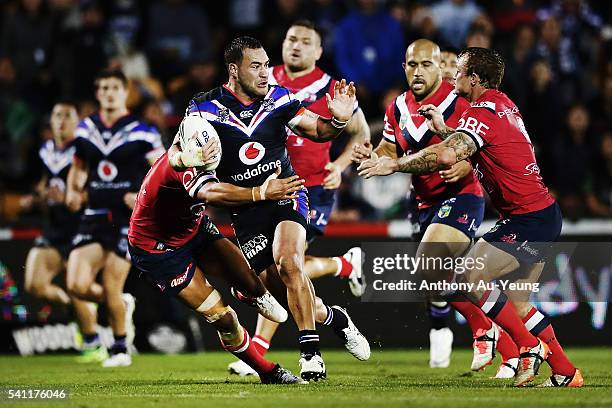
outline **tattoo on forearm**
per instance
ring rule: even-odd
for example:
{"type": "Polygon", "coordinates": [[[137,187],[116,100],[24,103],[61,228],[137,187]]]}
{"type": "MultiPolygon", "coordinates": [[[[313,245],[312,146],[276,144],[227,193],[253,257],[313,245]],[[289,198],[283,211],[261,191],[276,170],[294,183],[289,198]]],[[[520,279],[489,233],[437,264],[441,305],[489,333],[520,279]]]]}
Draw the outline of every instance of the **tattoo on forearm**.
{"type": "Polygon", "coordinates": [[[420,151],[412,155],[402,157],[397,160],[398,171],[415,174],[424,174],[447,168],[447,166],[452,165],[469,157],[477,151],[477,147],[473,140],[467,135],[461,132],[454,132],[440,144],[434,145],[420,151]],[[440,155],[446,149],[452,149],[455,155],[455,163],[445,163],[440,160],[440,155]]]}
{"type": "Polygon", "coordinates": [[[451,128],[453,127],[446,126],[446,127],[439,135],[442,140],[446,140],[449,137],[454,133],[455,133],[455,129],[451,128]]]}
{"type": "Polygon", "coordinates": [[[464,160],[473,155],[477,151],[477,147],[471,137],[462,132],[454,132],[451,136],[446,139],[442,144],[453,149],[455,153],[457,162],[464,160]]]}

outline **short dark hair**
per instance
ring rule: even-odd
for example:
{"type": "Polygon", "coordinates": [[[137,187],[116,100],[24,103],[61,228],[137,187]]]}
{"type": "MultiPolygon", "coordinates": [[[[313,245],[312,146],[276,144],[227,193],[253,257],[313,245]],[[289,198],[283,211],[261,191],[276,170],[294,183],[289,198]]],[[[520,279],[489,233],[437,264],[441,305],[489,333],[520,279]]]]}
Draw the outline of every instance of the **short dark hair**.
{"type": "Polygon", "coordinates": [[[233,39],[230,43],[224,50],[224,61],[227,68],[231,63],[240,64],[242,60],[243,56],[243,51],[246,49],[258,49],[263,47],[259,40],[249,36],[244,36],[233,39]]]}
{"type": "Polygon", "coordinates": [[[53,106],[60,105],[70,106],[78,110],[76,101],[70,98],[59,98],[54,102],[53,106]]]}
{"type": "Polygon", "coordinates": [[[97,73],[94,82],[95,87],[97,88],[100,80],[105,79],[113,78],[117,79],[121,81],[124,87],[127,87],[128,82],[127,78],[124,73],[120,70],[116,69],[105,69],[97,73]]]}
{"type": "Polygon", "coordinates": [[[300,19],[291,24],[290,28],[295,26],[302,27],[313,30],[318,35],[322,42],[323,38],[322,33],[319,27],[312,21],[308,19],[300,19]]]}
{"type": "Polygon", "coordinates": [[[476,74],[479,76],[482,86],[489,89],[498,89],[504,76],[504,61],[500,54],[495,50],[477,47],[469,47],[461,52],[457,58],[467,56],[466,68],[468,75],[476,74]]]}

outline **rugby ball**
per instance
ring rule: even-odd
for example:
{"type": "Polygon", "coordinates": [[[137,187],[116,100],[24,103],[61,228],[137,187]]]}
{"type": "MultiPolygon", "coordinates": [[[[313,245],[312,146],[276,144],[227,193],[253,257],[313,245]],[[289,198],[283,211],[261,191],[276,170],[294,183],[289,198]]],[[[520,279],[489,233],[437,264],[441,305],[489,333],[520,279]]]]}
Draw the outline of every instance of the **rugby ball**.
{"type": "Polygon", "coordinates": [[[179,140],[181,148],[184,152],[188,152],[192,153],[201,149],[207,144],[216,139],[219,145],[219,153],[213,159],[213,161],[205,165],[195,166],[198,170],[209,171],[215,170],[218,166],[221,159],[221,146],[218,134],[214,128],[198,111],[185,116],[179,127],[179,140]]]}

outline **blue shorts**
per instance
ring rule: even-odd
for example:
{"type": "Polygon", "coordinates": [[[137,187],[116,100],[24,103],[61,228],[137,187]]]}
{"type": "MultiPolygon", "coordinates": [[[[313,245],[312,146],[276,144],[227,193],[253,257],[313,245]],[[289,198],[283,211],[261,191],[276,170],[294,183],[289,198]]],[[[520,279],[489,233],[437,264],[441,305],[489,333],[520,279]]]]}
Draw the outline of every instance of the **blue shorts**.
{"type": "Polygon", "coordinates": [[[209,244],[224,237],[212,222],[206,219],[203,220],[197,235],[182,247],[169,249],[160,253],[154,253],[129,245],[129,250],[132,264],[140,272],[140,276],[145,278],[157,287],[165,295],[176,295],[183,289],[188,286],[194,275],[198,257],[209,244]]]}
{"type": "Polygon", "coordinates": [[[312,242],[315,238],[324,234],[325,226],[326,228],[335,200],[335,190],[324,189],[322,185],[307,187],[309,197],[310,211],[310,223],[307,232],[307,241],[312,242]]]}
{"type": "Polygon", "coordinates": [[[419,210],[419,216],[420,234],[422,236],[429,225],[436,223],[448,225],[463,232],[468,238],[473,239],[484,217],[485,203],[484,198],[473,194],[460,194],[455,197],[446,200],[431,207],[419,210]]]}
{"type": "Polygon", "coordinates": [[[560,235],[562,226],[562,214],[559,206],[556,202],[548,207],[538,211],[524,214],[512,215],[499,220],[491,230],[482,236],[484,240],[505,252],[513,256],[522,264],[531,264],[545,261],[547,252],[552,246],[552,242],[556,241],[560,235]]]}

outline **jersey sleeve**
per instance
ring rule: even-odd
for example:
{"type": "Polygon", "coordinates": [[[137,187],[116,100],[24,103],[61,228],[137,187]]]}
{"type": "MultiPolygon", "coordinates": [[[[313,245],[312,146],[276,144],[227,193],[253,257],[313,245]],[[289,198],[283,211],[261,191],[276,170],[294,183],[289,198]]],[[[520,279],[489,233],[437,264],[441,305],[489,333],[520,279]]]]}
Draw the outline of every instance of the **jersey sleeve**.
{"type": "Polygon", "coordinates": [[[464,111],[459,121],[459,124],[456,130],[467,134],[474,142],[477,146],[479,150],[485,147],[493,142],[495,136],[494,129],[494,123],[497,118],[494,107],[487,106],[488,102],[484,102],[477,105],[474,105],[464,111]]]}
{"type": "Polygon", "coordinates": [[[396,142],[395,134],[395,130],[398,125],[395,116],[395,100],[389,104],[386,110],[384,118],[384,125],[382,135],[387,142],[395,144],[396,142]]]}
{"type": "Polygon", "coordinates": [[[165,151],[160,134],[156,128],[152,126],[145,130],[146,134],[145,142],[146,140],[145,149],[145,158],[149,161],[156,159],[162,155],[165,151]]]}
{"type": "Polygon", "coordinates": [[[75,153],[75,157],[83,162],[87,162],[87,153],[86,144],[89,136],[89,132],[88,127],[84,119],[78,125],[75,131],[75,137],[72,143],[74,147],[75,153]]]}
{"type": "Polygon", "coordinates": [[[294,117],[300,113],[303,108],[303,106],[300,100],[296,98],[296,96],[288,90],[286,90],[287,94],[279,99],[279,104],[280,104],[287,122],[291,121],[294,117]]]}
{"type": "Polygon", "coordinates": [[[198,193],[206,183],[211,182],[218,182],[215,171],[209,172],[199,172],[192,168],[187,170],[188,171],[178,173],[181,178],[181,182],[185,190],[192,198],[196,198],[198,193]]]}

